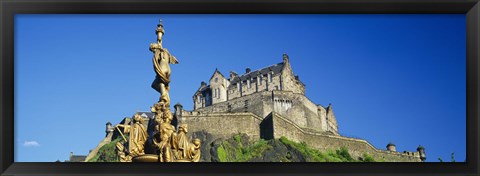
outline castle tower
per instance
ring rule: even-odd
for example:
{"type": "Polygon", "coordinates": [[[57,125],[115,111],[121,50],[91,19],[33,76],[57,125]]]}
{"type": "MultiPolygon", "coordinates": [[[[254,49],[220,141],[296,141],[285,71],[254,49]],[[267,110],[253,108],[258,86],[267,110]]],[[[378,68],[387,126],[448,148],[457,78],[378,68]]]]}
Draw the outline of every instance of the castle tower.
{"type": "Polygon", "coordinates": [[[223,102],[227,100],[227,87],[229,86],[229,82],[228,81],[222,73],[217,69],[216,68],[211,78],[210,79],[210,89],[212,93],[211,95],[212,100],[212,104],[217,104],[215,103],[223,102]]]}
{"type": "Polygon", "coordinates": [[[388,143],[387,146],[386,145],[388,151],[396,152],[396,146],[392,143],[388,143]]]}
{"type": "Polygon", "coordinates": [[[196,93],[195,93],[193,97],[194,105],[194,110],[197,109],[207,106],[207,102],[211,101],[209,100],[207,100],[207,94],[210,93],[207,84],[203,81],[202,81],[199,88],[196,93]]]}
{"type": "Polygon", "coordinates": [[[420,159],[424,162],[426,160],[426,156],[424,147],[420,145],[419,146],[418,148],[417,146],[417,151],[418,151],[420,155],[420,159]]]}
{"type": "Polygon", "coordinates": [[[317,104],[317,109],[318,117],[320,120],[320,127],[319,131],[327,131],[327,123],[326,118],[327,120],[326,115],[326,110],[323,106],[319,104],[318,106],[317,104]]]}
{"type": "Polygon", "coordinates": [[[330,103],[326,110],[326,115],[327,127],[327,131],[333,132],[334,134],[338,134],[338,125],[336,119],[336,118],[333,111],[332,104],[330,103]]]}
{"type": "Polygon", "coordinates": [[[110,122],[107,122],[106,125],[106,130],[105,131],[107,136],[110,132],[111,133],[114,132],[114,128],[110,122]]]}

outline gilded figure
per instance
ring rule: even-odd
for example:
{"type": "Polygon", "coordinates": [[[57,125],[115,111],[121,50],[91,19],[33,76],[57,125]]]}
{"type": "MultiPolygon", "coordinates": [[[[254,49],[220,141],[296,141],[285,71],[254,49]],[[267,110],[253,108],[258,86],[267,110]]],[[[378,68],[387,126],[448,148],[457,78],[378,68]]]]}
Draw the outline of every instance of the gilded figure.
{"type": "Polygon", "coordinates": [[[169,86],[170,80],[170,76],[171,72],[169,64],[178,64],[178,60],[174,56],[170,54],[168,50],[162,46],[162,38],[164,34],[164,30],[163,25],[160,20],[160,24],[157,25],[156,33],[157,35],[157,43],[150,43],[150,51],[154,53],[153,60],[153,64],[156,75],[155,79],[152,83],[152,88],[161,94],[159,102],[163,102],[165,106],[169,106],[170,102],[170,98],[168,92],[170,88],[169,86]]]}
{"type": "Polygon", "coordinates": [[[118,129],[121,127],[124,129],[121,132],[119,129],[119,131],[123,138],[126,143],[126,147],[125,145],[121,143],[117,143],[116,145],[117,153],[120,158],[121,161],[129,162],[133,157],[145,154],[144,150],[144,146],[147,138],[148,138],[148,135],[146,130],[143,124],[143,120],[141,116],[139,114],[135,114],[132,123],[129,125],[125,125],[119,124],[114,127],[118,129]],[[130,134],[128,139],[126,139],[124,135],[126,133],[130,134]],[[128,156],[124,154],[128,153],[128,156]]]}
{"type": "Polygon", "coordinates": [[[155,79],[152,84],[152,87],[161,94],[159,101],[152,106],[151,110],[155,115],[149,125],[149,134],[143,124],[143,120],[140,115],[136,114],[131,125],[116,125],[115,127],[120,133],[126,142],[119,142],[116,144],[117,154],[122,162],[186,162],[198,162],[200,159],[200,139],[194,139],[192,144],[188,142],[187,134],[188,130],[186,124],[182,124],[179,128],[177,133],[175,128],[171,123],[173,119],[173,115],[170,109],[170,98],[168,93],[169,89],[170,77],[171,72],[169,64],[178,64],[177,59],[169,53],[167,49],[162,47],[162,38],[165,32],[161,20],[156,29],[157,38],[157,42],[150,45],[150,51],[154,53],[153,60],[153,64],[156,75],[155,79]],[[148,137],[147,152],[145,154],[145,144],[148,137]],[[129,133],[129,138],[125,139],[124,133],[129,133]],[[118,128],[123,126],[123,132],[118,128]]]}

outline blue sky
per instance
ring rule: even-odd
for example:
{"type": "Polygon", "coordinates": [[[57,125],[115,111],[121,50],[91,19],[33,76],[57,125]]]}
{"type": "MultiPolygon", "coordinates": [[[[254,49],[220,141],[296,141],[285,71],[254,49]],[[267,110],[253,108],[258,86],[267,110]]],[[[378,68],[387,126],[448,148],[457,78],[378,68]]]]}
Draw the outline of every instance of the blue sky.
{"type": "Polygon", "coordinates": [[[159,19],[163,19],[166,31],[163,44],[181,63],[172,67],[172,80],[170,93],[172,104],[179,102],[188,110],[193,109],[192,96],[202,81],[207,81],[217,67],[225,76],[231,70],[242,74],[247,66],[254,70],[281,62],[283,53],[288,53],[294,71],[306,86],[307,97],[314,102],[325,106],[332,103],[339,125],[339,131],[343,135],[365,139],[381,150],[390,142],[396,144],[398,151],[415,151],[419,144],[425,147],[428,161],[436,162],[439,157],[448,162],[453,151],[457,161],[464,161],[466,154],[466,41],[465,15],[318,15],[15,15],[15,162],[48,162],[67,160],[70,153],[87,155],[105,136],[105,123],[109,121],[115,124],[138,111],[148,111],[150,106],[158,100],[159,94],[149,87],[155,76],[151,63],[152,54],[148,49],[150,43],[156,40],[155,29],[159,19]]]}

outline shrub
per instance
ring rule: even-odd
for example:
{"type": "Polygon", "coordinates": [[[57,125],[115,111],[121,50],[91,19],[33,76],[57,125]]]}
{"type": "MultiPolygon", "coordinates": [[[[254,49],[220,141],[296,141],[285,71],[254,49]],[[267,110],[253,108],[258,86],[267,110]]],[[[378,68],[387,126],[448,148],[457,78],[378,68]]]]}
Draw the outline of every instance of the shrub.
{"type": "Polygon", "coordinates": [[[88,161],[89,162],[119,162],[119,159],[116,152],[116,143],[124,139],[120,138],[118,138],[114,140],[107,144],[106,144],[100,148],[97,154],[88,161]]]}
{"type": "Polygon", "coordinates": [[[218,157],[221,163],[222,162],[227,162],[227,155],[225,149],[224,150],[223,146],[221,146],[217,148],[217,151],[218,157]]]}
{"type": "Polygon", "coordinates": [[[305,156],[306,161],[321,162],[356,162],[356,160],[352,158],[348,151],[348,149],[344,147],[340,148],[339,150],[333,151],[322,152],[319,150],[311,148],[308,146],[303,142],[299,143],[292,141],[288,140],[287,138],[282,136],[279,140],[281,142],[285,145],[293,149],[298,151],[303,155],[305,156]]]}
{"type": "Polygon", "coordinates": [[[363,158],[363,162],[376,162],[376,161],[373,157],[366,153],[364,153],[363,156],[364,160],[363,158]]]}

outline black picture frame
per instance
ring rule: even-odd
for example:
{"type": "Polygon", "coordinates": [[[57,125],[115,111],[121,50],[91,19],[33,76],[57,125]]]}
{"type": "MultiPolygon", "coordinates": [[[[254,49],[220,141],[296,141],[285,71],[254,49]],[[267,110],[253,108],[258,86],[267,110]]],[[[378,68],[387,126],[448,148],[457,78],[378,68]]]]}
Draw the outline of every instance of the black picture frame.
{"type": "Polygon", "coordinates": [[[33,0],[2,0],[0,4],[1,20],[1,54],[0,123],[0,174],[5,175],[174,175],[316,175],[322,174],[337,175],[479,175],[479,98],[479,44],[480,40],[479,31],[480,13],[478,0],[201,0],[172,0],[150,1],[121,0],[115,1],[107,0],[97,1],[89,0],[85,1],[75,0],[46,0],[41,2],[33,0]],[[179,163],[132,163],[128,165],[121,163],[14,163],[14,14],[145,14],[232,14],[300,14],[317,13],[350,14],[363,13],[376,14],[466,14],[467,54],[467,88],[466,93],[467,107],[467,124],[466,128],[467,146],[467,153],[466,162],[458,163],[197,163],[193,164],[179,163]]]}

